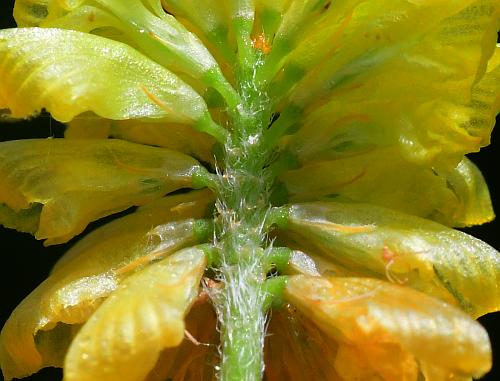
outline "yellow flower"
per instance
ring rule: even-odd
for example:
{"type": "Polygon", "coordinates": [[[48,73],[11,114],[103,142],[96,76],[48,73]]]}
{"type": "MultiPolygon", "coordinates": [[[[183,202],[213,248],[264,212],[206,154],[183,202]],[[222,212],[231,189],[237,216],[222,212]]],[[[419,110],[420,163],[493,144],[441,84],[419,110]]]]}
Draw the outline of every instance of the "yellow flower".
{"type": "Polygon", "coordinates": [[[453,228],[486,223],[494,218],[489,192],[481,173],[464,155],[487,145],[500,105],[500,47],[494,45],[500,24],[500,3],[495,0],[281,0],[277,1],[143,0],[16,0],[14,14],[20,28],[0,31],[0,106],[10,118],[27,118],[46,108],[55,119],[68,124],[64,139],[11,141],[0,144],[0,224],[44,239],[46,245],[64,243],[83,232],[90,222],[136,206],[133,212],[93,231],[76,243],[58,262],[47,279],[16,308],[0,334],[0,365],[6,380],[27,376],[47,366],[64,367],[64,381],[243,380],[436,381],[464,381],[483,376],[491,368],[491,349],[486,331],[473,319],[500,309],[500,255],[485,243],[453,228]]]}

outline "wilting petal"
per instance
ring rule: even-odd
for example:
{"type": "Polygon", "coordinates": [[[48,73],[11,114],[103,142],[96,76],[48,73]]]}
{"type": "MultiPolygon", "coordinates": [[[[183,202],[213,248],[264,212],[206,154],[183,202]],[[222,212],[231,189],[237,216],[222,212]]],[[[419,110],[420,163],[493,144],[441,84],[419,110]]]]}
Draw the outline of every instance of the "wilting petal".
{"type": "Polygon", "coordinates": [[[178,196],[173,196],[154,202],[132,214],[114,221],[94,231],[80,241],[61,258],[54,268],[50,276],[25,299],[14,311],[2,330],[0,341],[0,362],[5,377],[19,377],[33,373],[46,366],[61,366],[65,353],[64,349],[67,345],[80,324],[84,323],[106,297],[114,291],[123,280],[138,270],[186,246],[203,242],[205,237],[200,236],[201,222],[183,217],[203,217],[212,197],[204,191],[178,196]]]}
{"type": "MultiPolygon", "coordinates": [[[[0,202],[17,212],[23,209],[34,208],[40,211],[40,220],[36,235],[37,239],[48,239],[45,244],[52,244],[64,242],[83,231],[89,222],[125,209],[131,206],[144,204],[174,190],[191,186],[192,175],[201,168],[195,160],[178,152],[116,140],[89,140],[41,139],[34,140],[8,141],[0,144],[0,171],[2,175],[0,182],[0,202]],[[44,205],[41,211],[38,204],[44,205]]],[[[35,211],[29,211],[31,216],[35,211]]]]}
{"type": "Polygon", "coordinates": [[[480,377],[491,368],[491,350],[487,333],[481,325],[456,308],[411,289],[368,278],[323,278],[298,275],[290,277],[285,289],[285,298],[329,335],[333,338],[352,347],[344,347],[343,359],[351,363],[351,367],[339,361],[336,365],[337,371],[353,373],[352,368],[357,365],[355,360],[358,355],[377,358],[377,370],[384,380],[416,379],[411,377],[405,378],[390,370],[398,367],[402,358],[393,355],[405,357],[405,351],[414,356],[416,360],[431,364],[435,367],[443,370],[448,376],[480,377]]]}
{"type": "Polygon", "coordinates": [[[66,122],[82,112],[92,111],[102,117],[113,119],[148,118],[165,118],[186,123],[195,123],[199,129],[211,128],[214,124],[201,97],[175,75],[124,44],[92,35],[68,30],[52,29],[24,28],[26,29],[9,29],[0,31],[0,74],[3,79],[0,85],[0,108],[9,108],[13,117],[19,118],[29,116],[45,108],[59,121],[66,122]]]}
{"type": "MultiPolygon", "coordinates": [[[[395,148],[372,149],[369,145],[365,145],[362,139],[347,135],[342,132],[330,138],[333,142],[337,137],[338,152],[330,151],[332,157],[323,161],[311,161],[298,169],[285,172],[279,177],[290,201],[298,202],[322,199],[329,199],[365,202],[433,220],[451,226],[467,226],[484,223],[492,220],[494,216],[487,186],[481,173],[466,157],[456,166],[428,167],[409,162],[402,158],[395,148]]],[[[329,140],[324,136],[323,141],[329,140]]],[[[317,159],[322,159],[320,154],[317,159]]]]}
{"type": "Polygon", "coordinates": [[[359,274],[387,279],[394,282],[405,284],[454,304],[458,304],[474,317],[498,310],[500,306],[500,255],[496,250],[485,243],[466,234],[420,218],[365,204],[319,203],[299,204],[288,207],[288,222],[282,234],[291,236],[296,245],[306,250],[310,248],[333,262],[359,274]]]}
{"type": "MultiPolygon", "coordinates": [[[[160,356],[155,367],[151,371],[145,381],[163,381],[167,380],[200,381],[216,381],[216,373],[215,366],[219,361],[218,354],[219,336],[216,329],[217,319],[215,312],[209,300],[197,300],[189,312],[185,320],[186,326],[186,335],[182,343],[177,347],[164,350],[160,356]],[[192,338],[186,336],[191,334],[192,338]],[[198,343],[194,342],[195,339],[198,343]]],[[[200,299],[208,296],[204,294],[200,294],[200,299]]]]}
{"type": "Polygon", "coordinates": [[[166,348],[178,346],[183,340],[185,327],[184,318],[198,294],[200,280],[206,265],[206,255],[201,249],[189,248],[151,265],[129,277],[120,286],[99,308],[77,334],[68,351],[64,365],[66,381],[101,380],[142,381],[154,366],[162,350],[166,348]]]}

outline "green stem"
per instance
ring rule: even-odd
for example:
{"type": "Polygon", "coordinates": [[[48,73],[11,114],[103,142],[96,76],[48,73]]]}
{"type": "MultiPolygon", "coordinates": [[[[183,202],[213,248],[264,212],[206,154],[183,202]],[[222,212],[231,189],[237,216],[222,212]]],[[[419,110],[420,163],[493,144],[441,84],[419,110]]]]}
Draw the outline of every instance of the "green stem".
{"type": "Polygon", "coordinates": [[[221,324],[222,356],[219,378],[224,381],[260,381],[264,367],[263,352],[265,333],[265,322],[267,294],[262,287],[265,277],[259,253],[263,250],[259,247],[246,246],[245,250],[248,256],[247,261],[240,261],[235,265],[223,264],[222,273],[225,283],[224,291],[220,295],[222,299],[218,310],[221,324]]]}
{"type": "Polygon", "coordinates": [[[217,312],[221,334],[221,360],[218,380],[227,381],[260,381],[264,370],[263,349],[264,343],[267,311],[270,306],[269,290],[265,286],[269,264],[265,221],[270,209],[269,190],[273,178],[264,170],[269,164],[270,153],[263,143],[262,137],[270,118],[268,97],[253,85],[252,81],[243,71],[239,84],[241,103],[233,111],[231,132],[225,145],[224,172],[218,179],[219,183],[216,187],[218,195],[217,209],[219,214],[215,224],[219,245],[219,262],[216,274],[223,287],[213,292],[211,296],[217,312]]]}

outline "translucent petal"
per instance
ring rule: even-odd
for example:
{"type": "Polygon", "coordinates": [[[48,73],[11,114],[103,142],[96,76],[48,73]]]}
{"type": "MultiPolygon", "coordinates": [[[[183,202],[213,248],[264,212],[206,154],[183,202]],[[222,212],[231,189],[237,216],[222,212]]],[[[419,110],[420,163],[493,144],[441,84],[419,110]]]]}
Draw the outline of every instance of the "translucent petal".
{"type": "Polygon", "coordinates": [[[495,217],[488,187],[479,169],[476,165],[465,157],[453,170],[445,170],[437,169],[437,173],[445,178],[448,187],[452,190],[458,201],[460,206],[449,210],[449,214],[443,213],[442,218],[438,221],[448,225],[461,227],[477,225],[492,221],[495,217]]]}
{"type": "Polygon", "coordinates": [[[189,312],[185,320],[186,326],[186,334],[182,343],[177,347],[164,350],[161,354],[155,367],[151,371],[145,381],[163,381],[168,380],[201,381],[216,381],[216,375],[215,366],[219,362],[218,355],[219,336],[216,329],[217,319],[215,312],[209,301],[206,294],[200,294],[198,299],[189,312]],[[188,334],[192,336],[192,339],[187,337],[188,334]]]}
{"type": "Polygon", "coordinates": [[[154,145],[182,152],[208,163],[213,163],[215,158],[213,150],[215,142],[214,138],[205,133],[197,131],[188,126],[179,124],[173,124],[165,125],[154,123],[142,123],[131,121],[115,121],[111,123],[110,133],[112,137],[118,138],[143,144],[154,145]]]}
{"type": "Polygon", "coordinates": [[[265,376],[267,381],[279,381],[283,380],[298,381],[310,380],[325,381],[333,381],[342,380],[335,370],[334,365],[337,349],[337,343],[323,333],[310,321],[294,311],[292,307],[280,311],[272,311],[264,348],[265,358],[265,376]]]}
{"type": "Polygon", "coordinates": [[[311,161],[298,169],[285,172],[280,179],[286,190],[290,201],[305,201],[321,199],[347,200],[361,202],[367,202],[436,221],[449,226],[467,226],[489,222],[494,217],[488,188],[481,173],[466,157],[456,166],[442,166],[428,167],[409,162],[402,158],[396,148],[386,148],[374,149],[369,143],[350,135],[340,132],[330,138],[333,146],[330,157],[321,162],[321,154],[316,157],[318,161],[311,161]]]}
{"type": "MultiPolygon", "coordinates": [[[[341,265],[330,260],[319,254],[311,252],[309,249],[307,253],[297,250],[293,250],[289,260],[288,265],[284,271],[284,274],[293,275],[302,274],[300,275],[317,276],[335,276],[340,277],[353,276],[357,275],[356,271],[352,271],[341,265]]],[[[301,245],[295,242],[292,237],[286,236],[286,242],[291,246],[298,247],[301,245]]]]}
{"type": "Polygon", "coordinates": [[[107,11],[98,7],[89,5],[84,5],[63,14],[57,17],[49,17],[44,21],[40,23],[39,27],[67,29],[98,35],[106,38],[125,43],[130,46],[140,51],[139,47],[134,42],[127,33],[126,25],[117,18],[107,11]]]}
{"type": "Polygon", "coordinates": [[[285,289],[285,298],[307,317],[319,326],[325,333],[342,343],[348,344],[352,348],[344,347],[343,361],[336,362],[336,370],[355,372],[356,358],[361,354],[367,358],[372,356],[378,360],[378,371],[383,374],[382,380],[414,380],[415,377],[402,376],[399,372],[408,368],[392,371],[400,364],[399,360],[412,361],[404,353],[414,355],[417,360],[426,362],[451,374],[462,377],[479,377],[491,368],[491,349],[487,333],[481,325],[456,308],[411,289],[368,278],[322,278],[299,275],[290,277],[285,289]]]}
{"type": "Polygon", "coordinates": [[[82,112],[91,111],[102,117],[111,119],[150,118],[161,118],[188,123],[212,123],[204,102],[192,89],[171,73],[126,45],[96,36],[73,31],[56,29],[23,28],[2,30],[0,34],[0,74],[3,80],[0,86],[0,108],[9,108],[13,117],[19,118],[29,116],[45,108],[59,121],[66,122],[82,112]]]}
{"type": "Polygon", "coordinates": [[[166,348],[178,346],[183,340],[185,327],[184,318],[198,294],[200,280],[206,265],[206,258],[204,252],[194,248],[189,248],[151,265],[129,277],[120,286],[99,308],[77,334],[68,351],[64,365],[66,381],[102,380],[142,381],[154,366],[162,350],[166,348]]]}
{"type": "Polygon", "coordinates": [[[215,141],[210,135],[197,131],[186,125],[163,122],[155,122],[148,120],[137,120],[115,121],[99,118],[94,115],[85,115],[72,120],[65,132],[65,138],[76,139],[103,138],[111,137],[148,145],[152,145],[167,148],[173,150],[182,152],[209,164],[214,162],[214,155],[213,148],[215,141]]]}
{"type": "Polygon", "coordinates": [[[396,283],[405,284],[454,304],[459,304],[462,308],[475,317],[500,309],[500,255],[496,250],[480,240],[466,234],[420,218],[365,204],[319,203],[299,204],[289,207],[289,216],[287,230],[282,233],[291,236],[294,243],[305,250],[309,248],[336,263],[361,275],[383,278],[396,283]]]}
{"type": "Polygon", "coordinates": [[[164,13],[161,18],[149,12],[140,0],[132,0],[126,3],[114,0],[96,0],[99,4],[120,19],[128,23],[132,38],[156,60],[167,66],[174,67],[178,70],[192,74],[198,78],[210,70],[218,67],[212,56],[195,35],[189,32],[171,15],[164,13]]]}
{"type": "Polygon", "coordinates": [[[312,71],[313,66],[321,66],[320,73],[335,73],[335,65],[341,65],[346,56],[353,58],[365,51],[374,51],[378,49],[390,49],[389,45],[418,38],[446,17],[458,12],[473,2],[473,0],[433,1],[405,1],[396,3],[385,0],[344,0],[331,3],[324,1],[294,1],[285,16],[275,39],[276,52],[272,55],[281,57],[281,62],[277,63],[273,60],[269,60],[263,70],[275,74],[287,60],[289,64],[285,71],[292,66],[300,68],[303,74],[312,71]],[[418,29],[412,28],[415,22],[425,19],[418,29]],[[329,65],[317,65],[324,60],[329,65]],[[339,45],[348,47],[339,51],[339,45]],[[273,64],[277,67],[273,70],[269,70],[273,64]],[[307,22],[314,18],[315,23],[307,22]],[[288,49],[279,49],[284,45],[288,49]]]}
{"type": "MultiPolygon", "coordinates": [[[[238,97],[225,78],[217,62],[197,35],[188,30],[177,18],[165,12],[162,8],[159,0],[129,0],[125,5],[122,1],[112,0],[98,0],[94,2],[57,0],[18,0],[16,4],[16,17],[22,26],[35,26],[70,29],[88,32],[127,43],[157,62],[178,74],[193,87],[198,87],[200,78],[205,85],[216,89],[231,106],[235,108],[238,97]],[[36,7],[31,6],[34,1],[36,7]]],[[[231,48],[223,40],[224,51],[233,53],[231,48]]],[[[195,14],[204,8],[197,7],[195,14]]],[[[221,37],[219,29],[216,37],[221,37]]],[[[178,15],[182,18],[183,12],[178,15]]]]}
{"type": "Polygon", "coordinates": [[[277,0],[273,1],[259,0],[255,0],[256,16],[257,25],[253,29],[262,32],[268,42],[272,42],[277,31],[289,6],[292,1],[288,0],[277,0]]]}
{"type": "Polygon", "coordinates": [[[40,209],[37,205],[42,204],[38,229],[35,235],[38,239],[47,239],[46,244],[52,244],[64,242],[83,231],[89,222],[125,209],[134,205],[142,205],[177,189],[190,187],[193,173],[201,167],[194,159],[178,152],[116,140],[92,140],[40,139],[3,142],[0,146],[0,171],[2,175],[0,183],[0,201],[17,212],[34,207],[40,209]]]}
{"type": "Polygon", "coordinates": [[[203,221],[195,220],[211,216],[211,211],[214,201],[214,194],[207,190],[202,190],[161,198],[138,208],[128,216],[122,217],[94,230],[76,243],[54,266],[52,273],[62,270],[66,272],[80,271],[83,267],[88,267],[93,261],[98,268],[120,270],[120,274],[125,274],[155,259],[155,255],[165,255],[181,246],[205,241],[206,237],[202,235],[203,221]]]}
{"type": "Polygon", "coordinates": [[[234,52],[236,48],[234,37],[230,35],[231,30],[230,25],[230,21],[226,1],[196,0],[163,0],[162,2],[166,10],[173,14],[185,24],[188,29],[195,32],[198,36],[208,42],[208,47],[215,46],[219,53],[224,59],[229,61],[229,66],[236,58],[234,52]]]}
{"type": "MultiPolygon", "coordinates": [[[[374,135],[382,128],[395,144],[399,145],[402,155],[409,160],[420,163],[447,163],[455,166],[465,153],[476,151],[487,143],[495,117],[495,95],[479,98],[477,88],[485,72],[487,63],[494,49],[500,9],[498,3],[492,0],[423,2],[417,5],[413,2],[405,2],[405,6],[381,0],[361,2],[354,12],[347,6],[345,18],[338,20],[336,34],[341,33],[333,47],[329,39],[323,40],[330,48],[319,49],[305,41],[303,50],[297,52],[297,60],[308,60],[308,54],[330,54],[320,66],[316,58],[310,60],[311,71],[297,63],[289,68],[290,74],[279,83],[269,85],[273,92],[281,91],[292,104],[281,111],[283,134],[289,124],[312,124],[310,129],[332,127],[332,121],[345,121],[346,117],[363,116],[370,121],[374,135]],[[292,78],[303,76],[310,73],[294,88],[292,78]],[[418,28],[414,28],[415,22],[424,23],[418,28]]],[[[497,87],[490,79],[489,88],[497,87]]],[[[323,29],[318,27],[318,33],[322,33],[323,29]]]]}
{"type": "MultiPolygon", "coordinates": [[[[324,12],[324,7],[330,2],[326,0],[304,0],[302,1],[291,1],[289,5],[281,18],[273,39],[273,44],[271,52],[265,61],[260,74],[261,80],[271,80],[281,67],[285,58],[296,46],[299,40],[315,22],[320,14],[324,12]]],[[[282,12],[284,10],[286,2],[278,1],[275,7],[282,12]]],[[[273,7],[269,6],[268,9],[273,7]]]]}
{"type": "Polygon", "coordinates": [[[158,16],[151,12],[138,0],[131,0],[125,4],[121,1],[113,0],[97,0],[95,1],[113,14],[127,25],[126,32],[145,54],[164,66],[176,72],[184,73],[190,77],[201,81],[206,85],[217,90],[231,107],[235,107],[240,98],[225,78],[218,64],[199,38],[191,32],[174,16],[166,13],[158,16]]]}
{"type": "Polygon", "coordinates": [[[204,191],[186,195],[173,196],[154,202],[132,214],[114,221],[94,231],[82,239],[61,258],[54,268],[50,276],[27,297],[14,311],[3,328],[0,339],[0,363],[5,377],[20,377],[33,373],[46,366],[62,366],[66,348],[80,324],[84,323],[106,297],[116,289],[120,283],[131,274],[185,246],[194,244],[204,238],[197,235],[197,222],[191,219],[184,219],[187,213],[193,217],[202,217],[212,197],[204,191]]]}
{"type": "Polygon", "coordinates": [[[7,228],[14,229],[23,232],[29,233],[34,235],[38,229],[42,207],[39,203],[29,208],[16,211],[10,208],[4,204],[0,204],[0,221],[3,226],[7,228]]]}

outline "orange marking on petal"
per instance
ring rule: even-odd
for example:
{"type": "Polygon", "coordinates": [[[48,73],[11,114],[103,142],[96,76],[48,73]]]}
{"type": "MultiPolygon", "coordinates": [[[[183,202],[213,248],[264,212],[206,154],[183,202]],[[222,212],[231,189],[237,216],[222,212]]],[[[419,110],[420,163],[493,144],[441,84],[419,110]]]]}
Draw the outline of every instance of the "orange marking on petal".
{"type": "Polygon", "coordinates": [[[179,204],[175,206],[170,209],[171,212],[175,212],[182,213],[182,211],[191,207],[195,205],[196,203],[195,201],[191,201],[189,202],[184,202],[179,204]]]}
{"type": "Polygon", "coordinates": [[[364,170],[350,180],[347,181],[343,183],[337,184],[335,188],[337,190],[349,185],[353,183],[361,178],[366,174],[366,170],[364,170]]]}
{"type": "Polygon", "coordinates": [[[122,161],[117,157],[115,152],[111,149],[108,149],[112,157],[113,155],[113,160],[115,164],[119,167],[127,169],[130,172],[140,173],[143,174],[147,173],[151,174],[160,172],[161,174],[161,169],[157,169],[155,170],[143,168],[138,167],[127,164],[122,161]]]}
{"type": "MultiPolygon", "coordinates": [[[[162,250],[160,251],[156,251],[144,256],[139,258],[119,268],[114,270],[114,274],[121,275],[131,272],[139,267],[152,262],[163,257],[167,254],[168,251],[162,250]]],[[[168,252],[170,252],[172,248],[169,248],[168,252]]]]}
{"type": "Polygon", "coordinates": [[[310,222],[311,225],[321,227],[325,227],[338,231],[348,233],[363,233],[372,231],[376,228],[375,227],[371,225],[355,226],[344,225],[331,222],[310,222]]]}
{"type": "Polygon", "coordinates": [[[171,107],[170,107],[164,102],[151,92],[143,85],[141,83],[140,87],[145,93],[148,98],[159,107],[164,110],[168,113],[173,113],[173,111],[171,107]]]}

